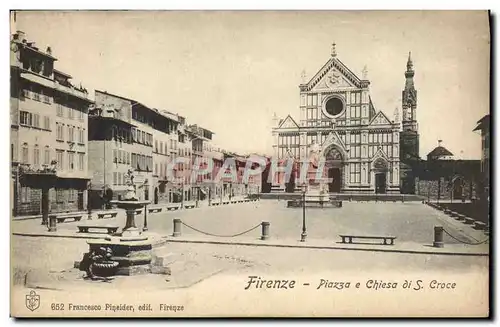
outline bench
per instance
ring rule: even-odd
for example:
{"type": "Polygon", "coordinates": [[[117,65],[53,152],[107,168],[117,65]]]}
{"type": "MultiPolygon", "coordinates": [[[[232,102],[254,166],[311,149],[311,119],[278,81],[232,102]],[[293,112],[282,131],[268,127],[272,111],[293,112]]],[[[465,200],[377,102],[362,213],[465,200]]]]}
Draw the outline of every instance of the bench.
{"type": "Polygon", "coordinates": [[[477,230],[485,230],[486,228],[486,223],[478,221],[475,221],[473,228],[477,230]]]}
{"type": "Polygon", "coordinates": [[[150,207],[149,209],[148,207],[148,212],[151,213],[158,213],[162,211],[162,207],[150,207]]]}
{"type": "Polygon", "coordinates": [[[449,214],[451,217],[458,217],[459,215],[459,213],[452,211],[450,211],[449,214]]]}
{"type": "Polygon", "coordinates": [[[88,233],[88,231],[90,228],[95,229],[106,229],[108,234],[110,234],[111,235],[116,233],[119,227],[118,226],[114,226],[106,225],[108,226],[90,225],[81,225],[77,226],[80,232],[83,233],[88,233]]]}
{"type": "Polygon", "coordinates": [[[175,204],[177,205],[170,205],[165,208],[169,211],[172,210],[178,210],[180,206],[180,204],[175,204]]]}
{"type": "Polygon", "coordinates": [[[465,217],[465,224],[469,225],[473,225],[475,221],[474,219],[469,217],[465,217]]]}
{"type": "Polygon", "coordinates": [[[195,204],[185,204],[184,207],[186,209],[190,209],[195,208],[195,204]]]}
{"type": "Polygon", "coordinates": [[[83,215],[79,214],[81,215],[68,215],[60,216],[56,217],[57,222],[60,223],[64,223],[66,219],[74,219],[74,221],[80,221],[82,219],[83,215]]]}
{"type": "Polygon", "coordinates": [[[116,211],[109,211],[107,212],[99,212],[97,213],[98,219],[111,218],[113,218],[117,216],[118,212],[116,211]]]}
{"type": "Polygon", "coordinates": [[[383,240],[383,245],[394,245],[394,241],[397,237],[389,236],[365,236],[345,235],[339,235],[342,239],[341,243],[348,243],[352,244],[353,243],[353,239],[366,239],[383,240]]]}
{"type": "Polygon", "coordinates": [[[466,216],[463,214],[457,214],[459,215],[455,216],[455,219],[461,221],[466,219],[466,216]]]}

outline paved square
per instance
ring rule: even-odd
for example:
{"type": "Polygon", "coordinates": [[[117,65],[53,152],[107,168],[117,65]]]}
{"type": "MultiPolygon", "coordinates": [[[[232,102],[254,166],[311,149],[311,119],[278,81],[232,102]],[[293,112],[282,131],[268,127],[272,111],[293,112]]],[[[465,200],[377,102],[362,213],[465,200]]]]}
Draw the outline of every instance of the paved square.
{"type": "MultiPolygon", "coordinates": [[[[414,202],[401,203],[349,202],[344,202],[342,208],[306,208],[306,220],[308,239],[316,239],[331,240],[335,242],[340,241],[339,234],[365,235],[376,236],[397,236],[396,242],[409,242],[429,245],[433,242],[434,225],[442,225],[455,236],[461,239],[465,239],[451,226],[445,222],[451,218],[445,216],[440,212],[420,203],[414,202]]],[[[172,235],[173,223],[173,218],[179,218],[185,223],[207,233],[227,236],[237,234],[249,229],[265,221],[270,222],[270,237],[274,239],[299,239],[302,228],[302,208],[286,208],[286,201],[273,201],[269,200],[242,204],[237,204],[215,207],[204,207],[193,209],[148,214],[148,226],[150,231],[166,236],[172,235]]],[[[92,223],[105,224],[115,224],[123,228],[125,221],[125,212],[119,209],[119,216],[114,219],[94,219],[92,223]]],[[[13,222],[24,229],[28,227],[32,231],[44,229],[37,220],[13,222]]],[[[77,225],[87,223],[84,219],[80,222],[58,223],[58,230],[64,230],[77,231],[77,225]]],[[[182,235],[203,235],[182,225],[182,235]]],[[[243,236],[259,238],[261,234],[261,228],[259,227],[243,236]]],[[[142,228],[145,214],[136,215],[136,226],[142,228]]],[[[457,243],[457,241],[445,235],[445,243],[457,243]]]]}

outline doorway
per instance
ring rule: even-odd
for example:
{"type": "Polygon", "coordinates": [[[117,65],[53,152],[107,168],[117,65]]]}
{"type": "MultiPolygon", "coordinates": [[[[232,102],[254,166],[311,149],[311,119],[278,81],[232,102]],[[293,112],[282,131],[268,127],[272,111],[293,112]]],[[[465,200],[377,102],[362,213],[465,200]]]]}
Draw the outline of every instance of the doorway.
{"type": "Polygon", "coordinates": [[[386,174],[385,172],[383,173],[376,173],[375,176],[375,193],[380,194],[385,194],[386,192],[386,174]]]}
{"type": "Polygon", "coordinates": [[[462,199],[463,193],[462,179],[457,179],[454,181],[453,188],[453,199],[462,199]]]}
{"type": "Polygon", "coordinates": [[[77,197],[78,211],[83,211],[84,209],[84,195],[83,191],[78,191],[77,197]]]}
{"type": "Polygon", "coordinates": [[[155,187],[154,194],[154,204],[158,204],[159,197],[158,192],[159,192],[157,187],[156,189],[155,187]]]}
{"type": "Polygon", "coordinates": [[[340,193],[341,189],[341,172],[340,168],[330,168],[328,171],[328,177],[331,181],[329,184],[329,192],[332,193],[340,193]]]}

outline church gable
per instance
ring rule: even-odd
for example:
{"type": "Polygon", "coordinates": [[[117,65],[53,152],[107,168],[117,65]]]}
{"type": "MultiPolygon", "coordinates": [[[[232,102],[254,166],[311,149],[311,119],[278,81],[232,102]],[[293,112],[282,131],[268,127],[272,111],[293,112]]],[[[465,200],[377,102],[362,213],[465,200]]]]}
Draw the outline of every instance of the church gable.
{"type": "Polygon", "coordinates": [[[370,123],[369,125],[373,126],[374,125],[391,125],[391,123],[390,121],[385,114],[381,111],[379,111],[373,118],[370,123]]]}
{"type": "Polygon", "coordinates": [[[323,153],[329,146],[334,145],[338,146],[343,154],[347,159],[347,149],[344,143],[340,137],[339,136],[337,132],[333,131],[332,131],[326,138],[322,145],[321,144],[322,150],[323,153]]]}
{"type": "Polygon", "coordinates": [[[339,88],[361,88],[367,85],[360,79],[339,60],[335,57],[332,57],[316,74],[305,86],[305,91],[321,90],[325,90],[339,88]]]}
{"type": "Polygon", "coordinates": [[[386,153],[383,151],[381,146],[380,145],[378,149],[375,153],[370,160],[373,162],[377,160],[378,159],[382,159],[386,161],[389,161],[389,159],[386,153]]]}
{"type": "Polygon", "coordinates": [[[279,125],[278,129],[298,129],[299,127],[298,125],[289,114],[279,125]]]}
{"type": "Polygon", "coordinates": [[[334,89],[341,88],[356,88],[356,85],[352,82],[343,74],[339,70],[334,67],[332,67],[317,83],[311,90],[313,92],[317,91],[321,91],[334,89]]]}

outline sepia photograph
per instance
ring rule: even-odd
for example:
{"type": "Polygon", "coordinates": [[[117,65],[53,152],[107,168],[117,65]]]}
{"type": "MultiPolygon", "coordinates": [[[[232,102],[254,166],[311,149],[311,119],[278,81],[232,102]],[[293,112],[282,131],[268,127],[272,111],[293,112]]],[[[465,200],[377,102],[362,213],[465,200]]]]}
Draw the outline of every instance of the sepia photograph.
{"type": "Polygon", "coordinates": [[[11,10],[9,40],[10,68],[10,315],[17,318],[30,317],[68,318],[72,317],[215,318],[235,317],[450,318],[490,318],[490,234],[490,149],[491,17],[489,11],[354,11],[202,11],[11,10]]]}

